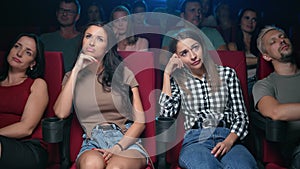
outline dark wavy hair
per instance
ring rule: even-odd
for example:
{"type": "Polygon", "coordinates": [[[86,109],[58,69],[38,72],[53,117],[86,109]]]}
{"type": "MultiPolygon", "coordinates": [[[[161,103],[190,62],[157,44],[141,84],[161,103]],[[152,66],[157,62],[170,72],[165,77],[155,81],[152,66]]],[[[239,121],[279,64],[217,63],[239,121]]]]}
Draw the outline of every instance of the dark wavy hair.
{"type": "Polygon", "coordinates": [[[260,54],[260,53],[257,47],[256,40],[257,39],[260,27],[259,22],[260,24],[260,20],[259,15],[257,11],[251,8],[244,8],[240,10],[238,14],[237,23],[236,38],[235,42],[236,40],[237,49],[242,51],[246,51],[246,47],[243,39],[244,39],[240,24],[241,24],[241,20],[243,16],[246,11],[251,11],[256,13],[257,15],[257,24],[255,29],[252,34],[251,38],[250,47],[250,52],[256,56],[259,56],[260,54]]]}
{"type": "Polygon", "coordinates": [[[32,67],[32,71],[29,66],[26,71],[26,75],[30,78],[34,79],[37,78],[43,78],[44,76],[45,66],[44,49],[44,45],[40,39],[36,34],[28,33],[20,33],[12,43],[10,46],[9,50],[6,53],[3,62],[3,67],[1,68],[0,77],[0,81],[2,81],[7,78],[10,65],[9,64],[7,60],[7,58],[11,50],[20,38],[25,36],[31,38],[35,41],[36,45],[36,51],[35,62],[36,62],[35,66],[32,67]]]}
{"type": "Polygon", "coordinates": [[[100,17],[100,21],[105,22],[106,22],[107,17],[106,19],[106,13],[105,15],[104,9],[102,5],[103,4],[99,4],[101,3],[96,0],[94,0],[88,5],[87,9],[92,6],[96,6],[98,9],[100,17]]]}

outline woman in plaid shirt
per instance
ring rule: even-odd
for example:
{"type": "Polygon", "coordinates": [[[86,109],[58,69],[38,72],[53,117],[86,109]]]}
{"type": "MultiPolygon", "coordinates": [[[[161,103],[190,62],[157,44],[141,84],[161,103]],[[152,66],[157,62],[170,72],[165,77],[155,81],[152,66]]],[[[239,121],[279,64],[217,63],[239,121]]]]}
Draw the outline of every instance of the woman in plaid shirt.
{"type": "Polygon", "coordinates": [[[161,106],[161,116],[170,117],[176,116],[179,111],[184,114],[184,126],[186,130],[182,147],[179,158],[179,165],[184,168],[220,168],[253,169],[257,168],[256,162],[251,154],[243,145],[239,144],[239,140],[243,139],[247,134],[248,123],[249,123],[246,109],[244,103],[239,81],[234,70],[230,68],[216,65],[210,57],[203,37],[204,35],[189,29],[184,29],[177,33],[170,45],[170,50],[173,54],[168,63],[165,69],[163,87],[159,102],[161,106]]]}

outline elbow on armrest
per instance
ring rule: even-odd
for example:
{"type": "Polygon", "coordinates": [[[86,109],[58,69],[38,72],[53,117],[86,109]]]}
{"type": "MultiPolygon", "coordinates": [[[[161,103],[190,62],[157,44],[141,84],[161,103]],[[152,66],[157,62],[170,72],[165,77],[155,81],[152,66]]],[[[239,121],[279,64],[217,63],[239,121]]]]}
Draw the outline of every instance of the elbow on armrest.
{"type": "Polygon", "coordinates": [[[63,119],[67,118],[70,114],[71,113],[65,114],[67,113],[62,113],[62,111],[56,110],[55,109],[55,114],[58,118],[63,119]]]}
{"type": "Polygon", "coordinates": [[[287,120],[286,117],[285,117],[283,112],[278,109],[273,109],[273,110],[270,114],[269,118],[273,119],[271,120],[280,121],[278,120],[283,121],[287,120]]]}
{"type": "Polygon", "coordinates": [[[66,110],[65,107],[62,107],[55,104],[53,108],[54,110],[55,115],[59,118],[62,119],[63,119],[67,118],[70,114],[72,109],[70,107],[70,110],[66,110]]]}

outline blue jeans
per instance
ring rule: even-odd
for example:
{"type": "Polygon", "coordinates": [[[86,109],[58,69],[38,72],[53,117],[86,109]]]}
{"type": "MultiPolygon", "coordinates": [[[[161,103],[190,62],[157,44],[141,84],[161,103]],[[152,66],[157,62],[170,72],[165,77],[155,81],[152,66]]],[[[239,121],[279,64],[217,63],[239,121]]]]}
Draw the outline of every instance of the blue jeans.
{"type": "Polygon", "coordinates": [[[250,77],[247,79],[248,93],[249,96],[252,96],[252,93],[253,87],[257,80],[256,81],[256,76],[252,76],[254,77],[250,77]]]}
{"type": "Polygon", "coordinates": [[[211,152],[217,143],[221,142],[229,135],[230,131],[228,128],[217,127],[219,128],[192,129],[188,130],[185,135],[182,147],[179,158],[179,165],[184,168],[189,169],[201,168],[202,169],[224,169],[222,168],[231,169],[256,169],[258,168],[255,160],[249,151],[241,144],[237,144],[233,145],[229,152],[227,152],[224,156],[216,158],[211,152]]]}
{"type": "MultiPolygon", "coordinates": [[[[112,147],[117,143],[120,141],[123,136],[123,134],[118,126],[114,124],[112,124],[112,125],[114,129],[104,130],[96,127],[92,130],[91,137],[92,138],[87,138],[85,133],[84,135],[83,133],[83,142],[79,153],[76,160],[78,159],[81,154],[87,150],[90,150],[94,148],[103,149],[108,149],[112,147]]],[[[148,162],[148,156],[147,152],[145,152],[143,148],[140,147],[141,140],[140,139],[136,142],[139,144],[134,144],[130,145],[127,149],[133,149],[138,151],[147,158],[147,164],[148,162]]],[[[126,128],[128,129],[131,125],[132,124],[126,124],[126,128]]]]}

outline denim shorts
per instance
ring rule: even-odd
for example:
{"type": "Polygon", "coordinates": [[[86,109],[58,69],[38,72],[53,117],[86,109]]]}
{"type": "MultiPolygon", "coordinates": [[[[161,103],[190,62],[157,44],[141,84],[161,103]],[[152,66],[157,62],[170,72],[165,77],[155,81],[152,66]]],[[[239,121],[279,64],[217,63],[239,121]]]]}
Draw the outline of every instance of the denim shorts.
{"type": "MultiPolygon", "coordinates": [[[[90,150],[94,148],[101,149],[108,149],[112,147],[122,139],[123,135],[120,128],[116,125],[111,123],[112,129],[103,129],[97,126],[93,128],[91,135],[91,138],[87,138],[85,133],[84,135],[83,133],[83,142],[80,150],[76,160],[78,159],[81,154],[87,150],[90,150]]],[[[126,150],[136,150],[146,157],[148,163],[148,156],[147,152],[145,152],[144,148],[141,148],[141,139],[138,139],[136,143],[129,146],[126,150]]],[[[124,126],[128,129],[131,125],[130,123],[124,126]]]]}

